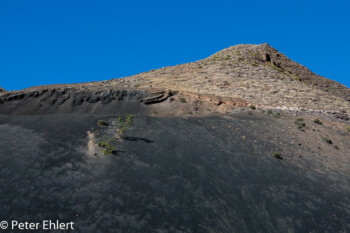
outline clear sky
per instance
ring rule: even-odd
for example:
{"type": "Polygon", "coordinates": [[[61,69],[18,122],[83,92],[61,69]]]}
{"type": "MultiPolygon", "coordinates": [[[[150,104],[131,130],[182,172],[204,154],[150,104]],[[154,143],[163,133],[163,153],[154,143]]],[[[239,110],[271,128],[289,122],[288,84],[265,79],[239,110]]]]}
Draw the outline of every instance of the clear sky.
{"type": "Polygon", "coordinates": [[[72,0],[0,0],[0,86],[8,90],[17,90],[36,85],[63,83],[72,83],[103,80],[126,76],[166,66],[190,62],[204,58],[226,47],[242,43],[253,44],[268,43],[292,59],[311,69],[313,72],[342,83],[350,88],[350,2],[335,0],[329,1],[315,0],[271,1],[267,0],[241,1],[213,1],[197,0],[158,1],[150,0],[144,1],[72,0]]]}

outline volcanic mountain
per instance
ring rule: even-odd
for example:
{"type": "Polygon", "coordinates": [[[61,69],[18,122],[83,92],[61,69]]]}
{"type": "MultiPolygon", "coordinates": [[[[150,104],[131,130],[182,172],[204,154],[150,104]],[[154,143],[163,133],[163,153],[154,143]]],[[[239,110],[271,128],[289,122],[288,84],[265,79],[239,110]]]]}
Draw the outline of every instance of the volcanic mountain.
{"type": "Polygon", "coordinates": [[[339,110],[350,110],[350,89],[341,84],[322,77],[313,73],[305,67],[291,60],[267,44],[259,45],[237,45],[223,50],[203,60],[182,65],[154,70],[130,77],[122,79],[117,79],[107,82],[112,85],[145,88],[156,87],[174,90],[206,94],[213,94],[219,96],[241,98],[257,106],[287,108],[310,109],[330,111],[339,110]]]}
{"type": "Polygon", "coordinates": [[[2,92],[0,98],[0,220],[24,219],[28,220],[57,219],[63,222],[74,222],[76,232],[344,232],[350,231],[350,120],[350,89],[341,84],[315,74],[303,66],[291,60],[267,44],[255,45],[238,45],[223,50],[203,60],[149,71],[128,77],[89,83],[39,86],[18,91],[2,92]]]}

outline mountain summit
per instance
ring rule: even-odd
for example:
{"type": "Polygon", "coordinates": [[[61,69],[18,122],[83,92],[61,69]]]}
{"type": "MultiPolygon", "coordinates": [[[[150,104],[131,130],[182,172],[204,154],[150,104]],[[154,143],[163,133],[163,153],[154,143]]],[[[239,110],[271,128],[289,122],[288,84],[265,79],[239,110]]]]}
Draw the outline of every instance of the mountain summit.
{"type": "Polygon", "coordinates": [[[281,53],[267,44],[253,45],[243,44],[230,47],[216,53],[205,59],[195,62],[158,69],[121,79],[115,79],[107,83],[118,86],[124,86],[142,88],[156,87],[182,91],[197,92],[203,94],[213,94],[218,96],[233,97],[241,98],[257,106],[288,108],[310,109],[330,111],[339,110],[350,110],[350,89],[339,83],[325,78],[315,74],[305,67],[291,60],[281,53]]]}

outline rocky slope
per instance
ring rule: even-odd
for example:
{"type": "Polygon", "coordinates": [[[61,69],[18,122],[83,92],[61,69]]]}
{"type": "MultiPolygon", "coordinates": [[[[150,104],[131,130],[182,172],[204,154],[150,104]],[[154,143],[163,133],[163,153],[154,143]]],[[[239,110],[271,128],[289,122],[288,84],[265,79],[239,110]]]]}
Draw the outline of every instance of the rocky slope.
{"type": "MultiPolygon", "coordinates": [[[[66,89],[74,89],[87,95],[82,101],[88,100],[90,94],[98,95],[116,90],[141,90],[153,93],[170,91],[189,96],[199,96],[205,100],[217,100],[230,98],[234,100],[232,106],[253,105],[262,109],[272,109],[299,110],[329,114],[345,120],[349,120],[350,104],[350,89],[341,84],[315,74],[303,66],[291,60],[267,44],[253,45],[243,45],[227,48],[205,59],[195,62],[153,70],[132,76],[106,81],[67,85],[55,85],[35,87],[16,92],[10,92],[0,97],[0,101],[5,102],[6,99],[15,99],[20,95],[35,91],[51,91],[55,88],[57,94],[66,89]]],[[[230,100],[224,103],[230,105],[230,100]]]]}
{"type": "Polygon", "coordinates": [[[154,70],[122,79],[116,79],[105,83],[117,86],[125,86],[141,88],[166,88],[174,90],[200,93],[203,94],[213,94],[219,96],[241,98],[257,106],[265,107],[286,108],[309,109],[327,111],[350,112],[350,90],[343,85],[315,74],[303,66],[291,60],[267,44],[260,45],[238,45],[223,50],[201,61],[154,70]]]}
{"type": "Polygon", "coordinates": [[[6,90],[0,87],[0,94],[2,92],[6,92],[6,90]]]}

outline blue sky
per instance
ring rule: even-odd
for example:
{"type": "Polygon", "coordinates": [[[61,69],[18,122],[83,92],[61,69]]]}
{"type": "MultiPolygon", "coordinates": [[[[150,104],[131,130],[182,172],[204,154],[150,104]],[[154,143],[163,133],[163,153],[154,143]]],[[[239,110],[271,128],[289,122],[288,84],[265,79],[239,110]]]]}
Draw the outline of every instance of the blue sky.
{"type": "Polygon", "coordinates": [[[204,1],[181,1],[141,1],[73,0],[0,0],[0,86],[8,90],[17,90],[36,85],[63,83],[72,83],[103,80],[126,76],[156,68],[199,60],[229,46],[243,43],[252,44],[268,43],[292,59],[311,69],[313,72],[342,83],[350,88],[350,3],[346,1],[313,1],[268,1],[204,1]]]}

